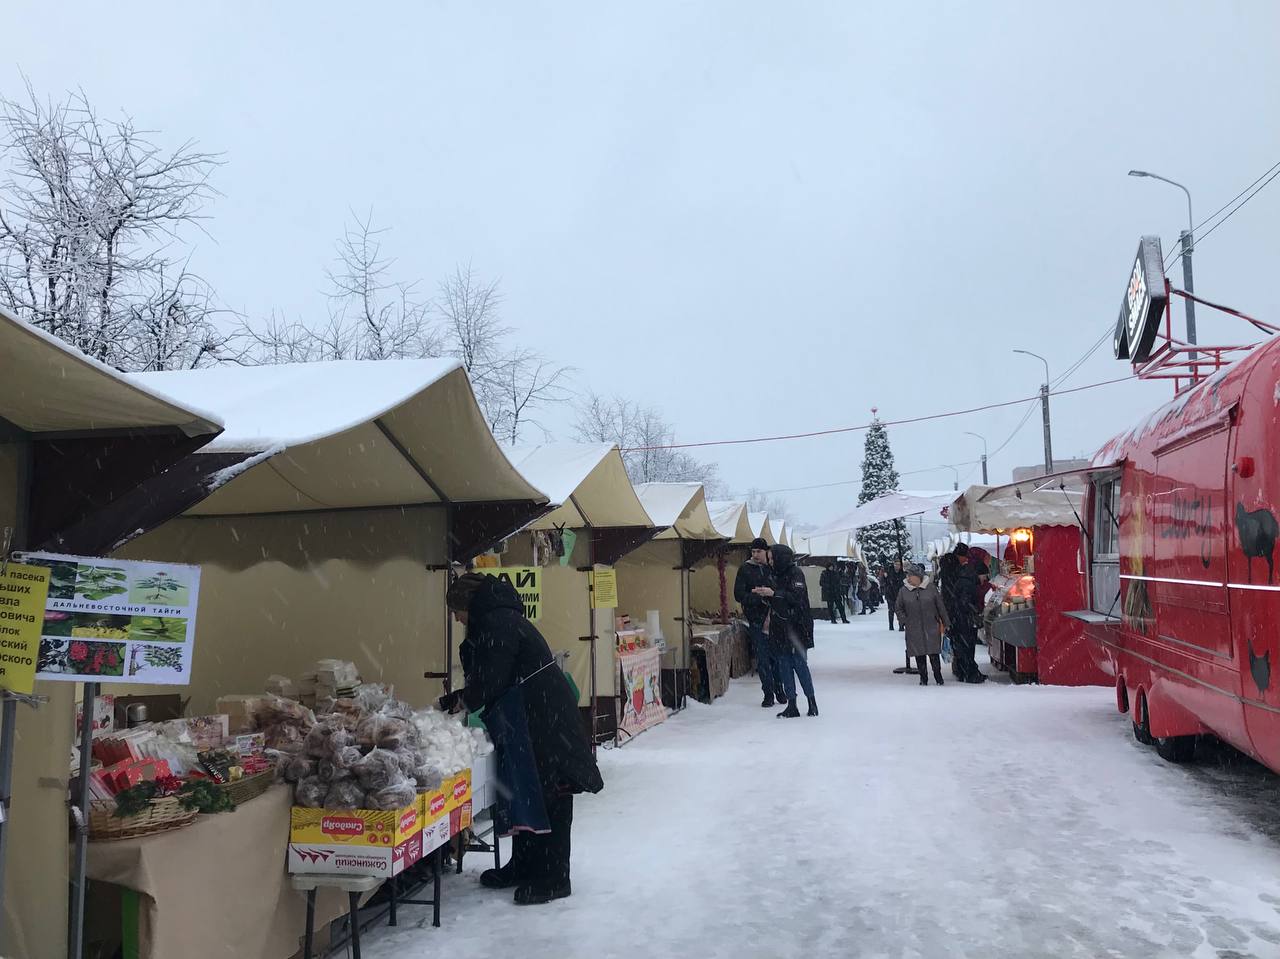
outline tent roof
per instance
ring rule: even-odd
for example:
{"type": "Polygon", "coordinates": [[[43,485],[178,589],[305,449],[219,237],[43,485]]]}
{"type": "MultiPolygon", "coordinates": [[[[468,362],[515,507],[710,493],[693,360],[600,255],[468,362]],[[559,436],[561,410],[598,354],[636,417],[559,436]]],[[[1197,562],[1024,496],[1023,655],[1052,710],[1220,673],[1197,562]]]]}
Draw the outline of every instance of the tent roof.
{"type": "Polygon", "coordinates": [[[785,520],[779,520],[776,535],[779,544],[791,547],[790,533],[785,520]]]}
{"type": "Polygon", "coordinates": [[[173,428],[188,436],[203,436],[220,432],[221,424],[215,415],[201,411],[200,405],[172,398],[163,391],[149,387],[81,353],[77,349],[0,309],[0,367],[5,373],[0,379],[0,416],[25,431],[32,434],[130,429],[173,428]]]}
{"type": "Polygon", "coordinates": [[[560,506],[529,525],[534,529],[602,527],[654,527],[627,475],[624,463],[617,447],[606,443],[593,444],[549,443],[537,446],[512,447],[507,450],[508,456],[527,480],[550,497],[551,502],[560,506]]]}
{"type": "Polygon", "coordinates": [[[1034,526],[1078,526],[1083,500],[1083,491],[1060,488],[1038,489],[1045,481],[1038,477],[1031,480],[994,487],[978,485],[971,486],[955,500],[949,515],[950,525],[957,530],[984,532],[1034,526]]]}
{"type": "Polygon", "coordinates": [[[517,472],[492,436],[460,364],[443,360],[386,360],[234,367],[130,375],[131,381],[187,402],[200,402],[214,408],[227,424],[227,431],[202,450],[200,456],[221,454],[230,464],[210,479],[210,494],[187,511],[193,515],[233,515],[442,503],[546,502],[548,498],[517,472]]]}
{"type": "Polygon", "coordinates": [[[736,503],[725,501],[709,501],[707,504],[713,523],[723,536],[735,545],[749,545],[754,538],[745,503],[736,503]]]}
{"type": "Polygon", "coordinates": [[[698,483],[646,483],[636,485],[635,490],[654,525],[665,529],[655,537],[661,539],[680,538],[698,540],[716,540],[724,538],[712,521],[705,498],[704,488],[698,483]]]}
{"type": "Polygon", "coordinates": [[[837,532],[833,533],[817,533],[807,537],[798,536],[796,552],[809,556],[823,558],[827,557],[857,559],[857,550],[851,534],[847,532],[837,532]]]}
{"type": "Polygon", "coordinates": [[[753,538],[760,537],[771,545],[775,545],[777,540],[769,521],[768,514],[764,512],[750,512],[747,517],[752,531],[753,538]]]}
{"type": "Polygon", "coordinates": [[[819,533],[852,531],[868,526],[929,512],[940,511],[951,504],[958,495],[955,491],[890,491],[861,505],[821,529],[819,533]]]}

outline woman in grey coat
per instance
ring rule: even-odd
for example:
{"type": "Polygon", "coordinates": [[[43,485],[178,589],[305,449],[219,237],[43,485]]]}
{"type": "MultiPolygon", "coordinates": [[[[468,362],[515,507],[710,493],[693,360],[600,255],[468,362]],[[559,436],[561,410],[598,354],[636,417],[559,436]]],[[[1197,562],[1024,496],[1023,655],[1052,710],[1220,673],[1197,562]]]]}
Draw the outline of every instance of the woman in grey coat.
{"type": "Polygon", "coordinates": [[[907,656],[915,658],[922,685],[928,685],[927,658],[937,684],[943,685],[940,660],[943,633],[949,626],[949,619],[941,596],[933,583],[925,584],[922,570],[914,565],[907,574],[905,584],[898,594],[895,605],[895,611],[899,623],[905,626],[907,656]]]}

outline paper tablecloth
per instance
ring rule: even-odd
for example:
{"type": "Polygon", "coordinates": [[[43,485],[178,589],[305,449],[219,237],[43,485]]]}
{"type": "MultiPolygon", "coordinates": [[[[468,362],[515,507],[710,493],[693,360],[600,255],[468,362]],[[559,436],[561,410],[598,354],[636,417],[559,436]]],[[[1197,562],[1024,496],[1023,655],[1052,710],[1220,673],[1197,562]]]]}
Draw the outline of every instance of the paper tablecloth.
{"type": "MultiPolygon", "coordinates": [[[[289,959],[297,953],[305,923],[305,896],[293,890],[285,870],[292,790],[281,784],[231,812],[202,816],[189,827],[142,839],[89,843],[88,874],[91,879],[123,886],[141,894],[138,921],[138,956],[166,959],[289,959]]],[[[316,927],[318,931],[347,911],[346,895],[334,890],[322,890],[317,898],[316,927]]]]}

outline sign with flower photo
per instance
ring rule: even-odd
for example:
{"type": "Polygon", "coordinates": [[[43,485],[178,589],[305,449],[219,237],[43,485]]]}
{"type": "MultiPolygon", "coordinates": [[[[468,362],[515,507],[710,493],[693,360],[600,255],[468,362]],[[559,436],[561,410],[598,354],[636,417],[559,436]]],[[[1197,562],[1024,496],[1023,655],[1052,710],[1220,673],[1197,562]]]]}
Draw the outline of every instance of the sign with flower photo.
{"type": "Polygon", "coordinates": [[[189,684],[193,653],[200,569],[192,566],[38,553],[26,554],[25,561],[50,569],[49,587],[36,666],[37,678],[52,680],[181,685],[189,684]]]}

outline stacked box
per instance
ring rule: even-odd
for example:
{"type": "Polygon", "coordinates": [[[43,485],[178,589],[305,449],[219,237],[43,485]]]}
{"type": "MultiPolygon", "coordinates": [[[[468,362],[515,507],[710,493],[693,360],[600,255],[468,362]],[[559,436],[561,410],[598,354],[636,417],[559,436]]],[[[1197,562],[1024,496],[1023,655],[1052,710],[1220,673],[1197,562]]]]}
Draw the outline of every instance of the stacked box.
{"type": "Polygon", "coordinates": [[[291,842],[289,846],[287,866],[289,872],[295,874],[313,874],[373,876],[388,878],[398,875],[421,859],[423,855],[424,833],[420,831],[398,845],[362,845],[353,843],[329,845],[291,842]]]}

